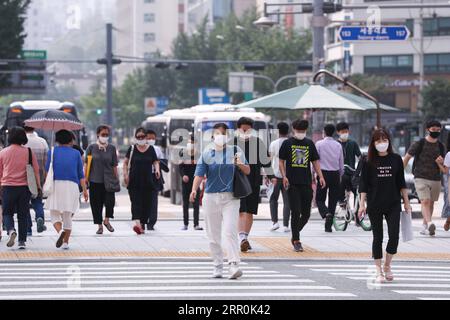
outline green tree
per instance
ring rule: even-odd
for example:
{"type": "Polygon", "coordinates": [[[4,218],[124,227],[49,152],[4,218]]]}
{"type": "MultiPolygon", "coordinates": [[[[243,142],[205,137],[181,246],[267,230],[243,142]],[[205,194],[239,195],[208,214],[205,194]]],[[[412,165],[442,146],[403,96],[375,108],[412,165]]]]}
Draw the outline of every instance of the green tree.
{"type": "Polygon", "coordinates": [[[450,117],[450,81],[445,79],[437,79],[423,89],[423,101],[424,105],[421,111],[422,111],[424,115],[427,120],[432,119],[438,119],[445,120],[450,117]]]}
{"type": "MultiPolygon", "coordinates": [[[[24,32],[24,27],[25,15],[27,8],[30,3],[30,0],[0,0],[0,59],[16,59],[21,52],[26,35],[24,32]]],[[[0,75],[0,88],[4,87],[8,85],[8,76],[4,75],[0,75]]],[[[1,66],[0,70],[11,70],[15,67],[10,63],[9,65],[1,66]]]]}
{"type": "Polygon", "coordinates": [[[387,77],[383,76],[374,75],[360,74],[354,74],[350,76],[349,81],[361,88],[361,89],[378,98],[382,96],[386,91],[387,88],[386,85],[389,82],[387,77]]]}

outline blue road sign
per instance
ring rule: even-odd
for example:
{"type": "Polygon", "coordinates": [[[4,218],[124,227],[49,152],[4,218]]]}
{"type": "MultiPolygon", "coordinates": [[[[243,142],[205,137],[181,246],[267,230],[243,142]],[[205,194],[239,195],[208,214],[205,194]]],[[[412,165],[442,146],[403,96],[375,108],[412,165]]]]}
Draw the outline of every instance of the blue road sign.
{"type": "Polygon", "coordinates": [[[230,103],[230,99],[226,92],[219,88],[200,88],[198,91],[199,99],[199,103],[200,105],[205,104],[205,105],[210,104],[230,103]]]}
{"type": "Polygon", "coordinates": [[[406,26],[380,26],[376,27],[360,26],[342,26],[339,31],[339,36],[342,41],[402,41],[408,39],[410,35],[410,32],[406,26]]]}
{"type": "Polygon", "coordinates": [[[164,112],[169,104],[169,99],[166,97],[158,97],[157,100],[156,110],[156,114],[160,114],[164,112]]]}

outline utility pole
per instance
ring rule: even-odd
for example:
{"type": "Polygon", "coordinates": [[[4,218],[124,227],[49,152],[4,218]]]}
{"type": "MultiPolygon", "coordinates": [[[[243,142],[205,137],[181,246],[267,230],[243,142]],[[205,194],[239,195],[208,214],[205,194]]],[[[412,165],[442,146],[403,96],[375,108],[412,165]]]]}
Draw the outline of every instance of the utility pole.
{"type": "MultiPolygon", "coordinates": [[[[419,78],[419,84],[418,105],[418,111],[421,112],[423,105],[423,100],[424,78],[424,68],[425,70],[424,63],[424,10],[422,6],[420,9],[420,16],[419,20],[420,28],[420,39],[419,60],[420,73],[419,78]]],[[[423,4],[424,0],[421,0],[421,4],[423,4]]]]}
{"type": "Polygon", "coordinates": [[[112,102],[113,104],[112,94],[113,76],[112,72],[113,64],[112,41],[112,33],[113,27],[111,23],[106,24],[107,29],[106,36],[107,36],[106,41],[106,78],[106,97],[107,103],[106,108],[107,120],[107,124],[112,127],[113,125],[113,109],[112,102]]]}

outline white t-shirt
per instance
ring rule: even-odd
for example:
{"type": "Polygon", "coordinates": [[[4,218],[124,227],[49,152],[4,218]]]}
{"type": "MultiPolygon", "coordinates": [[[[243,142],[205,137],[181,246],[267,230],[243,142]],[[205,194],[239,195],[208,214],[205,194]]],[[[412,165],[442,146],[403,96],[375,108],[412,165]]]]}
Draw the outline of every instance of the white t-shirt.
{"type": "MultiPolygon", "coordinates": [[[[157,156],[158,159],[163,159],[165,158],[163,153],[160,147],[155,145],[153,147],[157,156]]],[[[155,168],[153,165],[152,170],[153,174],[155,172],[155,168]]]]}
{"type": "Polygon", "coordinates": [[[447,153],[444,160],[444,166],[447,166],[445,167],[450,168],[450,152],[447,152],[447,153]]]}
{"type": "Polygon", "coordinates": [[[282,145],[284,141],[288,139],[287,137],[282,137],[272,142],[269,147],[269,152],[272,158],[272,169],[274,173],[274,175],[278,178],[282,178],[282,176],[279,167],[279,152],[282,145]]]}

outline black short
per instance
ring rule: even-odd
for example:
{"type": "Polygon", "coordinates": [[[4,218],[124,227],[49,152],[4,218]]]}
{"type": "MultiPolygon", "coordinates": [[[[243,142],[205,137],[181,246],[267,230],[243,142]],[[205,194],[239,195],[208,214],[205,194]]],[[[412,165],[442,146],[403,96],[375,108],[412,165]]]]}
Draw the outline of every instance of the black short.
{"type": "Polygon", "coordinates": [[[257,215],[259,203],[260,191],[260,187],[256,187],[258,188],[253,188],[253,192],[248,197],[240,199],[240,207],[239,212],[242,213],[242,212],[249,213],[255,215],[257,215]]]}

